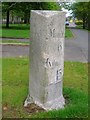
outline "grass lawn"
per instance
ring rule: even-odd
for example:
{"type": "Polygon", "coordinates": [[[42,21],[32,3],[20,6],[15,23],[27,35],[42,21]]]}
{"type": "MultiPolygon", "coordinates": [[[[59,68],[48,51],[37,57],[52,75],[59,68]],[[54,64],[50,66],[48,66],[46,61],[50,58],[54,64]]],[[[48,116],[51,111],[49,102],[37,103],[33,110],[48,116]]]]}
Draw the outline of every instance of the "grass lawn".
{"type": "Polygon", "coordinates": [[[83,26],[81,25],[77,25],[76,28],[79,29],[83,29],[83,26]]]}
{"type": "Polygon", "coordinates": [[[68,28],[66,28],[65,31],[65,37],[66,39],[70,39],[74,37],[72,31],[68,28]]]}
{"type": "Polygon", "coordinates": [[[88,28],[83,29],[83,25],[77,25],[76,28],[78,29],[85,30],[89,32],[90,32],[90,30],[88,30],[88,28]]]}
{"type": "MultiPolygon", "coordinates": [[[[5,25],[3,25],[2,30],[2,37],[6,37],[15,38],[29,38],[30,34],[30,30],[29,25],[21,24],[10,24],[10,28],[5,28],[5,25]]],[[[1,37],[1,36],[0,35],[0,37],[1,37]]]]}
{"type": "MultiPolygon", "coordinates": [[[[10,24],[10,28],[9,29],[5,28],[5,25],[3,25],[2,31],[2,35],[0,33],[0,38],[1,36],[3,37],[16,38],[30,38],[30,29],[29,25],[21,24],[17,24],[13,25],[15,24],[10,24]]],[[[65,37],[68,38],[68,39],[73,37],[73,35],[70,29],[67,28],[65,32],[65,37]]],[[[1,30],[0,29],[0,31],[1,31],[1,30]]]]}
{"type": "Polygon", "coordinates": [[[2,80],[3,86],[3,92],[2,96],[3,102],[3,117],[6,118],[11,118],[9,117],[16,118],[21,118],[19,117],[26,118],[38,118],[36,117],[43,118],[80,118],[87,117],[88,115],[88,91],[87,93],[88,87],[88,73],[87,68],[88,70],[88,64],[84,63],[76,62],[65,62],[64,83],[64,97],[65,97],[68,104],[67,104],[63,110],[55,110],[47,112],[32,113],[28,113],[26,109],[23,106],[23,104],[27,96],[28,92],[29,71],[29,59],[27,58],[3,58],[2,62],[2,66],[3,70],[2,74],[3,82],[2,80]]]}

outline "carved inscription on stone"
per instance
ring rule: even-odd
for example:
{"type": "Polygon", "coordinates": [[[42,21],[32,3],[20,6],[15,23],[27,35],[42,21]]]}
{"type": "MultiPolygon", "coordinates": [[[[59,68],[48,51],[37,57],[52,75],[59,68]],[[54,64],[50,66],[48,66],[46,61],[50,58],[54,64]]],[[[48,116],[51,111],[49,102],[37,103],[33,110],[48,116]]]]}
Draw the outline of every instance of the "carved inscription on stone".
{"type": "Polygon", "coordinates": [[[60,69],[59,68],[56,72],[56,81],[60,80],[62,74],[62,70],[60,69]]]}
{"type": "Polygon", "coordinates": [[[55,29],[50,29],[50,35],[53,37],[55,37],[55,29]]]}
{"type": "Polygon", "coordinates": [[[58,43],[58,51],[61,51],[62,50],[62,46],[61,41],[59,45],[58,43]]]}
{"type": "Polygon", "coordinates": [[[49,67],[47,66],[51,67],[52,65],[51,61],[50,61],[48,57],[46,60],[46,66],[49,67]]]}
{"type": "Polygon", "coordinates": [[[56,38],[54,37],[60,38],[58,37],[63,37],[63,32],[61,31],[62,32],[57,32],[55,29],[55,28],[51,29],[50,30],[50,36],[56,38]]]}
{"type": "Polygon", "coordinates": [[[53,68],[57,66],[58,66],[59,62],[56,60],[50,60],[50,58],[47,58],[45,61],[45,66],[48,67],[53,68]]]}

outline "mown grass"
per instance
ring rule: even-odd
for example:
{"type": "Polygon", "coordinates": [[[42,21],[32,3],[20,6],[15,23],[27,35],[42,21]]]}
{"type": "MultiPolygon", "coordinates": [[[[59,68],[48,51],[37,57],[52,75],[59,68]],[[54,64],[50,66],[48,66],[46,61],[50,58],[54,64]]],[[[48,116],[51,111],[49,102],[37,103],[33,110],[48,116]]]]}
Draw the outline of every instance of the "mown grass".
{"type": "Polygon", "coordinates": [[[73,62],[65,62],[64,77],[64,86],[67,87],[67,86],[71,88],[78,89],[84,92],[88,93],[88,64],[87,63],[73,62]]]}
{"type": "Polygon", "coordinates": [[[76,28],[78,29],[85,30],[89,32],[90,32],[90,30],[88,30],[88,28],[83,29],[83,25],[77,25],[76,28]]]}
{"type": "MultiPolygon", "coordinates": [[[[21,24],[10,24],[10,28],[5,28],[5,25],[3,25],[2,30],[2,37],[13,38],[30,38],[30,30],[29,25],[21,24]]],[[[1,37],[1,36],[0,35],[0,37],[1,37]]]]}
{"type": "Polygon", "coordinates": [[[12,117],[13,118],[51,118],[80,118],[87,117],[88,115],[88,75],[87,70],[88,66],[86,63],[74,62],[65,62],[64,77],[64,96],[68,102],[64,109],[60,110],[55,110],[47,112],[35,113],[31,114],[27,112],[23,106],[23,104],[27,96],[28,92],[29,73],[29,59],[27,58],[3,58],[2,67],[3,65],[2,74],[3,82],[2,80],[3,86],[3,92],[2,96],[3,100],[3,117],[5,118],[9,117],[8,118],[12,117]]]}
{"type": "Polygon", "coordinates": [[[68,28],[66,28],[65,31],[65,38],[68,39],[72,39],[74,37],[72,31],[68,28]]]}
{"type": "MultiPolygon", "coordinates": [[[[0,37],[3,36],[1,37],[12,38],[30,38],[30,26],[25,24],[10,24],[10,28],[6,29],[8,28],[5,28],[5,25],[3,25],[2,30],[2,36],[0,33],[0,37]]],[[[73,35],[70,29],[67,28],[65,33],[65,37],[68,39],[73,37],[73,35]]]]}
{"type": "Polygon", "coordinates": [[[77,25],[76,28],[79,29],[83,29],[83,25],[77,25]]]}

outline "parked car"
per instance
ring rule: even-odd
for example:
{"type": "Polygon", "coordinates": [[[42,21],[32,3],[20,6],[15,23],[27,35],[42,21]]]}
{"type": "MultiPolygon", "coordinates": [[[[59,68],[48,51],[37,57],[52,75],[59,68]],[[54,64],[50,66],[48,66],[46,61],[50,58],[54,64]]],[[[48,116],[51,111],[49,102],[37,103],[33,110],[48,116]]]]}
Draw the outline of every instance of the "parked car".
{"type": "Polygon", "coordinates": [[[66,21],[65,24],[67,26],[69,26],[69,21],[66,21]]]}

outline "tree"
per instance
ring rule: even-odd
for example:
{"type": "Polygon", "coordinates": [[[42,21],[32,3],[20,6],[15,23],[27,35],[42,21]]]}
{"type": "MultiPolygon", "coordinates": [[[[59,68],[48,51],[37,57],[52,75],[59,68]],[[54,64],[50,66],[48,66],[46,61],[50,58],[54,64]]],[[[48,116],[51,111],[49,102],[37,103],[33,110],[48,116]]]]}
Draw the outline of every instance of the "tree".
{"type": "Polygon", "coordinates": [[[74,16],[79,19],[83,21],[83,28],[84,30],[87,26],[89,30],[90,29],[88,25],[89,19],[89,13],[90,9],[89,11],[90,2],[80,2],[72,4],[71,8],[72,8],[74,16]]]}
{"type": "Polygon", "coordinates": [[[8,3],[5,2],[3,3],[2,4],[2,12],[4,12],[5,13],[6,11],[6,17],[7,15],[6,22],[6,28],[9,28],[9,18],[10,12],[16,4],[16,2],[6,2],[8,3]]]}
{"type": "Polygon", "coordinates": [[[41,5],[42,9],[45,10],[60,10],[61,9],[60,5],[56,2],[42,2],[41,5]]]}
{"type": "Polygon", "coordinates": [[[3,2],[2,7],[3,14],[4,13],[6,13],[7,19],[6,17],[7,22],[6,23],[6,27],[9,28],[9,16],[11,11],[14,11],[18,17],[19,14],[21,18],[24,19],[24,23],[29,23],[30,17],[30,12],[32,9],[35,10],[60,10],[60,7],[58,3],[54,2],[3,2]]]}
{"type": "Polygon", "coordinates": [[[73,16],[77,18],[78,20],[82,20],[83,22],[83,29],[87,28],[86,27],[90,30],[90,2],[75,2],[73,3],[62,3],[61,6],[69,10],[72,10],[73,16]]]}

